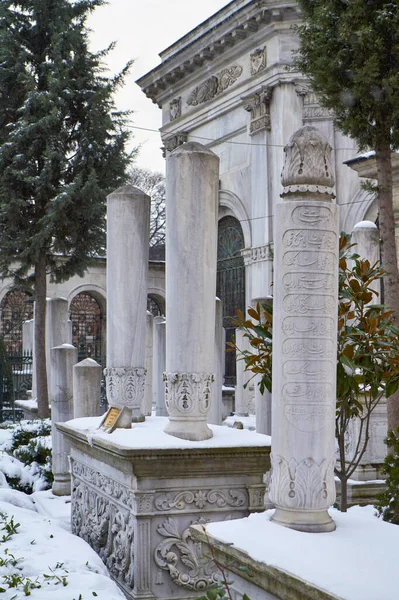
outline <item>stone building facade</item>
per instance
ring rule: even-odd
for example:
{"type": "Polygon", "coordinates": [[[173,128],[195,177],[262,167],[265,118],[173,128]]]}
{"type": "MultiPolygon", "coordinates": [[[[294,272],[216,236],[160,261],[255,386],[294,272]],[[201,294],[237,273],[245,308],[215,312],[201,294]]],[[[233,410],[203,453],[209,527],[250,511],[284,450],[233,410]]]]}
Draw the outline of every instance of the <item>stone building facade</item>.
{"type": "MultiPolygon", "coordinates": [[[[94,358],[104,364],[106,352],[106,259],[98,258],[88,269],[82,277],[76,275],[62,283],[55,283],[48,280],[47,298],[64,298],[68,300],[69,308],[69,317],[72,322],[72,342],[78,348],[80,360],[87,357],[94,358]]],[[[24,350],[31,350],[31,342],[25,341],[25,349],[23,345],[22,322],[33,318],[33,301],[32,292],[28,289],[16,288],[12,280],[2,280],[0,284],[0,335],[4,341],[8,354],[19,355],[24,350]]],[[[149,262],[148,308],[154,315],[165,314],[165,268],[164,255],[156,255],[156,259],[149,262]]],[[[154,249],[150,249],[152,255],[154,249]]]]}
{"type": "Polygon", "coordinates": [[[321,107],[303,75],[291,69],[292,53],[299,45],[293,27],[300,22],[300,13],[296,1],[256,0],[233,0],[228,5],[160,53],[161,64],[136,81],[143,91],[163,111],[161,132],[165,154],[187,141],[199,141],[220,156],[218,279],[218,294],[224,302],[224,316],[235,314],[235,307],[243,308],[258,298],[271,295],[275,204],[281,192],[280,176],[283,164],[283,148],[293,133],[304,125],[313,125],[322,131],[333,149],[332,159],[335,168],[337,201],[340,206],[340,229],[350,232],[357,222],[374,215],[373,197],[360,187],[357,174],[343,163],[357,154],[356,144],[335,128],[331,112],[321,107]],[[241,280],[244,293],[238,296],[241,280]]]}

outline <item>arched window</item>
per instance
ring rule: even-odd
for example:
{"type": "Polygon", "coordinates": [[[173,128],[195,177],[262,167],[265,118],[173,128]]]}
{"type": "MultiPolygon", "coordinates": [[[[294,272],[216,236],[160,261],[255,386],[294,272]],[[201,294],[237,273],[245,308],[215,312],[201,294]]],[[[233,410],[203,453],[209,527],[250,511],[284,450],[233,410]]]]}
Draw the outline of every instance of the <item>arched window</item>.
{"type": "Polygon", "coordinates": [[[161,304],[156,297],[152,295],[148,295],[147,300],[147,310],[152,313],[153,316],[160,316],[164,315],[164,311],[161,305],[161,304]]]}
{"type": "Polygon", "coordinates": [[[20,289],[13,289],[5,295],[0,305],[1,317],[1,335],[6,347],[7,354],[12,355],[22,355],[23,349],[22,328],[24,321],[29,320],[33,318],[33,305],[30,294],[20,289]]]}
{"type": "Polygon", "coordinates": [[[72,322],[72,342],[74,346],[78,348],[78,357],[80,361],[86,358],[92,358],[102,365],[105,360],[102,336],[102,323],[103,317],[100,305],[96,299],[88,292],[81,292],[74,297],[70,304],[70,319],[72,322]]]}
{"type": "MultiPolygon", "coordinates": [[[[223,302],[223,324],[226,331],[226,341],[231,341],[235,331],[234,327],[231,322],[231,318],[235,317],[237,308],[245,312],[245,267],[241,251],[244,247],[244,238],[241,226],[238,220],[231,216],[226,216],[219,221],[218,230],[217,269],[217,295],[223,302]]],[[[236,384],[236,360],[235,353],[226,353],[225,366],[225,385],[230,386],[236,384]]]]}

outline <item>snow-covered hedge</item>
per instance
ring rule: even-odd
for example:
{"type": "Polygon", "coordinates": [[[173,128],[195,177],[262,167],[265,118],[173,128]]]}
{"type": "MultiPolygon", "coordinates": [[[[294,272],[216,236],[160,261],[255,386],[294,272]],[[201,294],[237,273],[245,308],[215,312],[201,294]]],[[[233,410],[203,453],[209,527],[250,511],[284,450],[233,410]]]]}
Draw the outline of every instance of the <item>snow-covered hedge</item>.
{"type": "Polygon", "coordinates": [[[0,487],[9,487],[29,494],[35,491],[48,489],[52,485],[51,454],[51,420],[24,421],[1,430],[0,439],[0,487]]]}

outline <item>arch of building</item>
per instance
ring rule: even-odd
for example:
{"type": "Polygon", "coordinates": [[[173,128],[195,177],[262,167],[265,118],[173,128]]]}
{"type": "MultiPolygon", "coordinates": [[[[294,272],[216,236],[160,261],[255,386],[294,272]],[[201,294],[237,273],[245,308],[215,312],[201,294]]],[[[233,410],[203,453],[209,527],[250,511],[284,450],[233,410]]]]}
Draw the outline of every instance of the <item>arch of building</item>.
{"type": "Polygon", "coordinates": [[[105,291],[100,286],[91,284],[83,284],[74,288],[70,293],[68,299],[70,314],[70,318],[72,322],[72,343],[78,348],[79,356],[79,360],[89,357],[94,359],[105,367],[106,345],[106,298],[105,291]],[[78,305],[81,300],[81,306],[78,305]]]}
{"type": "Polygon", "coordinates": [[[240,223],[244,237],[244,242],[245,248],[250,248],[252,244],[252,236],[250,219],[244,204],[237,195],[230,191],[223,189],[219,191],[219,213],[218,218],[219,222],[224,216],[231,216],[237,219],[240,223]]]}
{"type": "Polygon", "coordinates": [[[364,220],[376,221],[378,208],[375,194],[367,190],[359,189],[346,208],[345,215],[340,228],[347,233],[351,233],[356,224],[364,220]]]}
{"type": "Polygon", "coordinates": [[[23,323],[33,318],[33,308],[32,295],[29,290],[9,285],[1,290],[0,301],[0,335],[6,347],[7,354],[19,355],[23,353],[23,323]]]}
{"type": "MultiPolygon", "coordinates": [[[[155,304],[160,308],[157,313],[161,315],[166,315],[166,306],[165,295],[164,290],[154,287],[150,286],[148,289],[148,307],[147,305],[148,310],[154,314],[154,316],[158,316],[154,312],[154,310],[151,310],[150,304],[150,300],[153,300],[155,304]]],[[[155,306],[152,307],[155,309],[155,306]]]]}

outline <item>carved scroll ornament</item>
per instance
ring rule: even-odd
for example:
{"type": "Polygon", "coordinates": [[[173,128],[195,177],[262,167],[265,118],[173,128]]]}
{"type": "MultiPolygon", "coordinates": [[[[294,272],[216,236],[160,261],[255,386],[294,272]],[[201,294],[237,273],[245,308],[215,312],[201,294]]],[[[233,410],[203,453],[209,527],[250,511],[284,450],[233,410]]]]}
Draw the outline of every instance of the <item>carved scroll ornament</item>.
{"type": "Polygon", "coordinates": [[[158,544],[155,550],[154,557],[155,562],[158,567],[163,570],[168,571],[173,582],[178,586],[185,589],[196,591],[203,591],[213,584],[218,583],[220,578],[213,562],[211,558],[204,556],[201,544],[193,541],[188,527],[180,534],[175,519],[169,518],[157,527],[157,533],[165,539],[158,544]]]}

